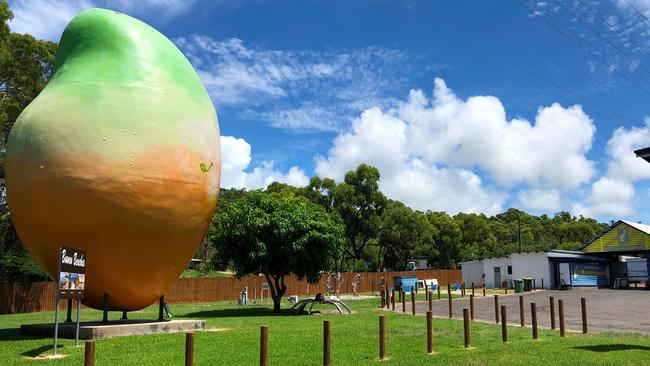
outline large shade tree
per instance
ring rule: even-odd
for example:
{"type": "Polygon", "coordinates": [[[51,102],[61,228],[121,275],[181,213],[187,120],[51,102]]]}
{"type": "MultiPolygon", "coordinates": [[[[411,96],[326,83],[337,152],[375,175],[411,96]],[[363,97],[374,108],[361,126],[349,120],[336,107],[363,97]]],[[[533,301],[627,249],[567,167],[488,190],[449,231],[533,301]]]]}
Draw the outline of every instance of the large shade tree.
{"type": "Polygon", "coordinates": [[[213,223],[209,232],[210,239],[216,247],[217,256],[214,261],[216,268],[221,269],[231,265],[237,278],[248,274],[263,274],[268,282],[274,304],[273,312],[280,312],[280,302],[286,291],[285,276],[293,275],[300,279],[305,279],[310,283],[317,283],[322,271],[332,268],[334,259],[343,243],[344,226],[321,206],[312,202],[305,198],[288,195],[273,194],[257,192],[251,192],[226,207],[214,216],[213,223]]]}
{"type": "Polygon", "coordinates": [[[47,276],[25,251],[19,239],[11,220],[7,205],[4,182],[4,160],[6,139],[16,119],[22,111],[40,92],[49,78],[57,45],[53,42],[38,40],[27,34],[11,33],[8,23],[13,16],[6,1],[0,0],[0,157],[0,282],[47,280],[47,276]]]}

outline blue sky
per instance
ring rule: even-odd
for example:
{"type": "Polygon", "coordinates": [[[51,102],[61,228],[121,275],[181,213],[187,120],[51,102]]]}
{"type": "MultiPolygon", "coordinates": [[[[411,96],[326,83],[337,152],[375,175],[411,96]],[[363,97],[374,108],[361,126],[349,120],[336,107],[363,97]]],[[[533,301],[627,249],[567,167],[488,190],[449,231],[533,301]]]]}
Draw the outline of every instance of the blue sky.
{"type": "Polygon", "coordinates": [[[341,179],[346,171],[365,161],[380,168],[383,192],[418,209],[495,213],[514,206],[537,214],[565,210],[606,220],[622,218],[649,223],[650,165],[634,156],[632,149],[650,146],[650,19],[650,6],[650,0],[557,0],[425,1],[403,0],[299,1],[211,1],[149,0],[134,2],[123,0],[23,0],[9,2],[16,16],[10,26],[15,31],[57,41],[68,20],[87,7],[103,7],[121,11],[145,21],[173,40],[190,60],[206,85],[218,113],[222,135],[223,187],[262,188],[274,179],[302,186],[313,174],[341,179]]]}

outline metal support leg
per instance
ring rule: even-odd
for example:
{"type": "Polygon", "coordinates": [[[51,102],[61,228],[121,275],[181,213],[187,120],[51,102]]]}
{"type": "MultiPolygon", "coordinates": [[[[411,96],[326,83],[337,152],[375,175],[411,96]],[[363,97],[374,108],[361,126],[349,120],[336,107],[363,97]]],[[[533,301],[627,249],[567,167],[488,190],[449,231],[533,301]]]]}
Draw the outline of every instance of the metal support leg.
{"type": "Polygon", "coordinates": [[[67,304],[67,316],[65,322],[66,323],[71,323],[72,321],[72,299],[68,299],[67,304]]]}
{"type": "Polygon", "coordinates": [[[108,308],[109,304],[110,296],[108,293],[104,293],[103,304],[103,318],[102,322],[104,323],[108,323],[108,308]]]}
{"type": "Polygon", "coordinates": [[[160,296],[159,301],[159,314],[158,321],[163,321],[164,319],[164,296],[160,296]]]}

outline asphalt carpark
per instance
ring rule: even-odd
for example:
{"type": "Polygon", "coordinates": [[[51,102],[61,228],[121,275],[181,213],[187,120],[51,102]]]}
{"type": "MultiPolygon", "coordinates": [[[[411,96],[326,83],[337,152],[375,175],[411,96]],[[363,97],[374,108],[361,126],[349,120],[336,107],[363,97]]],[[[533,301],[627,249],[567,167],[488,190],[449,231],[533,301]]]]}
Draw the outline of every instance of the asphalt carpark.
{"type": "MultiPolygon", "coordinates": [[[[636,290],[623,290],[593,289],[589,288],[561,291],[541,290],[524,293],[525,322],[527,327],[531,325],[531,303],[536,303],[538,327],[551,328],[549,296],[554,296],[555,309],[556,329],[559,329],[559,314],[557,300],[562,299],[564,303],[565,327],[567,331],[582,331],[581,310],[581,297],[586,299],[589,332],[620,332],[650,335],[650,319],[648,312],[650,305],[650,291],[636,290]]],[[[481,291],[477,291],[474,300],[474,312],[475,320],[490,322],[495,322],[495,314],[494,297],[490,295],[483,297],[481,291]]],[[[507,305],[507,319],[509,324],[520,325],[519,306],[519,294],[499,295],[499,305],[507,305]]],[[[469,295],[472,291],[468,291],[464,298],[454,296],[452,316],[462,319],[463,315],[463,308],[469,309],[469,295]]],[[[433,315],[439,317],[448,317],[448,299],[433,300],[433,315]]],[[[428,310],[428,302],[419,300],[416,304],[416,312],[423,314],[428,310]]],[[[411,312],[410,296],[407,296],[406,311],[411,312]]],[[[402,303],[396,303],[396,311],[402,312],[402,303]]]]}

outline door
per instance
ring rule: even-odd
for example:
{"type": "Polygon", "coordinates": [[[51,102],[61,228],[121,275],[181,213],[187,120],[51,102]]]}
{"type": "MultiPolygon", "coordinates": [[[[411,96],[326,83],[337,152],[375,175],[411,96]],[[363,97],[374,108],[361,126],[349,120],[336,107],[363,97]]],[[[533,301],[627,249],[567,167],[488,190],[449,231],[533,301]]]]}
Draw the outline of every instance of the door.
{"type": "Polygon", "coordinates": [[[500,288],[501,286],[502,281],[501,280],[501,268],[499,267],[494,267],[494,288],[500,288]]]}

